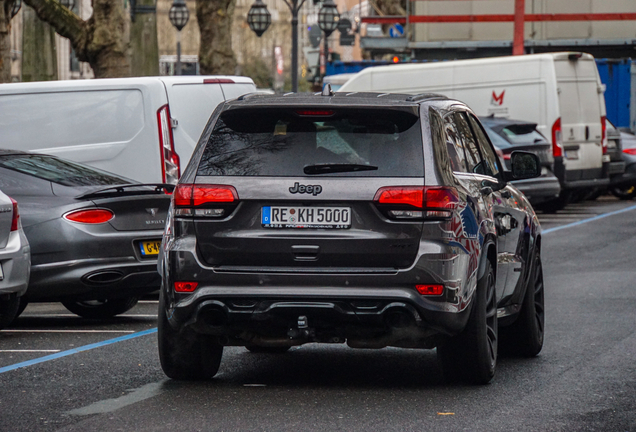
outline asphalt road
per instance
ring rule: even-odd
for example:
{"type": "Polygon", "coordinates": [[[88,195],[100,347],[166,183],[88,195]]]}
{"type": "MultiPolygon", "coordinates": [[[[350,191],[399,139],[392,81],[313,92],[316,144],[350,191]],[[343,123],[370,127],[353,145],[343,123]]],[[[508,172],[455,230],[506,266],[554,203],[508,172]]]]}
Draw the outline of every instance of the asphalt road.
{"type": "Polygon", "coordinates": [[[106,321],[88,321],[73,316],[57,304],[30,305],[12,328],[0,332],[0,431],[278,431],[331,430],[366,431],[636,431],[636,288],[634,282],[636,252],[636,203],[606,199],[574,205],[555,215],[540,215],[544,229],[543,254],[546,290],[546,341],[542,353],[535,359],[501,358],[495,380],[488,386],[447,385],[442,379],[434,351],[401,349],[355,350],[337,345],[305,345],[282,355],[252,354],[242,348],[227,348],[218,377],[207,383],[178,383],[167,379],[161,371],[156,352],[156,300],[147,300],[122,317],[106,321]]]}

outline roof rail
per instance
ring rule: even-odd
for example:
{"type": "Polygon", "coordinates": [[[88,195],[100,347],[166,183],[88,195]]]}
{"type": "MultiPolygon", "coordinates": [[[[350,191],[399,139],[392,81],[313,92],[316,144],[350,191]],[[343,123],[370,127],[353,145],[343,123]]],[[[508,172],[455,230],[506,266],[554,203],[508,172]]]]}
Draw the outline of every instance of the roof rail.
{"type": "Polygon", "coordinates": [[[440,94],[434,93],[421,93],[423,94],[418,94],[410,96],[406,98],[406,101],[412,102],[419,101],[427,99],[437,99],[441,98],[445,99],[447,97],[445,96],[440,94]]]}

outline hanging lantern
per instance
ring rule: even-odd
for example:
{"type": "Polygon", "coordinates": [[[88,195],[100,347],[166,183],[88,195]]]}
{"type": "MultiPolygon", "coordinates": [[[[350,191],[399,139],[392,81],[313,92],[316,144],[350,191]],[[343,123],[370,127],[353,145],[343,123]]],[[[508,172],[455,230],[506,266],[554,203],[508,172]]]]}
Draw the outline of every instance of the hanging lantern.
{"type": "Polygon", "coordinates": [[[271,15],[266,6],[262,0],[256,0],[248,12],[247,21],[250,28],[259,37],[267,30],[271,23],[271,15]]]}

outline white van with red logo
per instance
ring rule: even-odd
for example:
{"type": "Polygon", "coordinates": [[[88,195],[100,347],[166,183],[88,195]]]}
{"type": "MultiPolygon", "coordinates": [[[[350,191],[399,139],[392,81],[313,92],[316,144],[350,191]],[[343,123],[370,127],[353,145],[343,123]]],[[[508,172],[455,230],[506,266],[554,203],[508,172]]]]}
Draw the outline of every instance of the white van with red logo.
{"type": "Polygon", "coordinates": [[[115,173],[145,183],[177,183],[182,168],[186,166],[211,113],[219,103],[257,90],[251,78],[235,76],[189,76],[167,77],[146,77],[0,84],[0,148],[51,154],[115,173]]]}
{"type": "Polygon", "coordinates": [[[406,64],[372,67],[365,69],[354,76],[337,91],[344,92],[382,92],[416,94],[435,92],[466,102],[478,116],[495,116],[528,121],[538,123],[538,131],[551,138],[555,160],[555,172],[566,195],[578,190],[608,185],[607,166],[610,157],[606,155],[604,87],[601,83],[594,58],[588,54],[572,52],[553,53],[465,60],[406,64]]]}

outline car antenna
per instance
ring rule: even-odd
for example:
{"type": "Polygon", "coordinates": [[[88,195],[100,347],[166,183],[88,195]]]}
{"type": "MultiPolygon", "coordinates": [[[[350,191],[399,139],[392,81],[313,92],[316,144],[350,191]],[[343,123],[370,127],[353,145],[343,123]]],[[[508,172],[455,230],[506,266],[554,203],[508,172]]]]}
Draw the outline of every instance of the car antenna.
{"type": "Polygon", "coordinates": [[[323,87],[322,94],[322,96],[334,96],[334,91],[333,93],[331,85],[332,84],[328,83],[323,87]]]}

